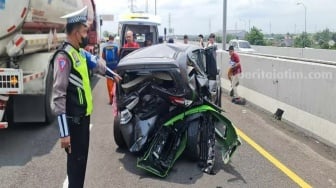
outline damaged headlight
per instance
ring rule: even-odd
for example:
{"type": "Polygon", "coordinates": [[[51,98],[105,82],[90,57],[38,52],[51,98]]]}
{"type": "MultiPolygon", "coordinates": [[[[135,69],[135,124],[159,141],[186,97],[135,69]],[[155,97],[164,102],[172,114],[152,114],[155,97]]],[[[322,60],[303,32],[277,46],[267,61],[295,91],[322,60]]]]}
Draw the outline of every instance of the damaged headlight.
{"type": "Polygon", "coordinates": [[[137,97],[133,98],[133,100],[129,102],[126,106],[127,109],[131,110],[137,105],[139,101],[139,97],[135,96],[137,97]]]}
{"type": "Polygon", "coordinates": [[[127,109],[126,109],[122,111],[121,110],[120,117],[121,115],[120,120],[120,124],[126,124],[131,120],[133,116],[131,112],[127,109]]]}

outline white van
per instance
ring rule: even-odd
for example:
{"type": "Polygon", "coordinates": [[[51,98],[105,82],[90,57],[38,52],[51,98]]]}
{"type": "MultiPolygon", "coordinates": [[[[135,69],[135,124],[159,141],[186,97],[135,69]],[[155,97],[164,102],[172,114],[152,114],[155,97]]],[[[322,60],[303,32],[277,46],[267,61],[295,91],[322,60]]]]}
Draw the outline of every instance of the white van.
{"type": "Polygon", "coordinates": [[[235,40],[230,40],[229,42],[229,46],[233,46],[235,51],[242,52],[255,52],[255,51],[251,46],[249,42],[245,40],[241,40],[233,39],[235,40]]]}
{"type": "Polygon", "coordinates": [[[120,39],[120,46],[122,46],[126,43],[125,37],[125,33],[129,30],[133,31],[134,35],[134,39],[138,44],[139,42],[140,47],[144,47],[145,46],[145,42],[146,40],[150,40],[153,44],[157,44],[159,35],[158,32],[158,27],[160,24],[160,17],[145,13],[138,12],[134,13],[128,13],[120,16],[118,32],[120,39]]]}

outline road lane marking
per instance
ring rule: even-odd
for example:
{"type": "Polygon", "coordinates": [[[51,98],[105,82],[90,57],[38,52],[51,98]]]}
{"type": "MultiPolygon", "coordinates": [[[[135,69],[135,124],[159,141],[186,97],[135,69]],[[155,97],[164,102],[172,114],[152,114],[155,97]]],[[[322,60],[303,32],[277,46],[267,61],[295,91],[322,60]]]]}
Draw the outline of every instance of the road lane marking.
{"type": "Polygon", "coordinates": [[[236,127],[235,127],[239,136],[244,140],[256,150],[263,156],[268,160],[275,166],[279,169],[291,179],[301,187],[307,188],[311,188],[312,186],[307,183],[301,178],[296,174],[288,168],[278,160],[274,157],[268,152],[255,142],[239,129],[236,127]]]}
{"type": "Polygon", "coordinates": [[[63,188],[68,188],[68,178],[67,175],[63,183],[63,188]]]}
{"type": "MultiPolygon", "coordinates": [[[[68,177],[67,175],[63,183],[63,188],[68,188],[68,177]]],[[[89,126],[90,126],[90,132],[91,130],[93,126],[93,125],[91,122],[89,126]]]]}

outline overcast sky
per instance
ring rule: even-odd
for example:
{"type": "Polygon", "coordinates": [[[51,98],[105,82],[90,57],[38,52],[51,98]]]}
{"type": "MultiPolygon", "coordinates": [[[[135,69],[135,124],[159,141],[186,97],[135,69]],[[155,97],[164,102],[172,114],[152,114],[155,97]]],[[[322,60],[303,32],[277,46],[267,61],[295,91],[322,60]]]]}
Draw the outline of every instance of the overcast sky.
{"type": "MultiPolygon", "coordinates": [[[[307,32],[315,32],[320,31],[328,27],[331,31],[336,32],[336,13],[334,12],[336,7],[336,0],[303,0],[301,1],[293,0],[227,0],[227,30],[244,29],[248,31],[249,27],[255,26],[260,29],[266,34],[271,33],[299,33],[304,31],[305,21],[305,9],[303,5],[297,5],[298,2],[302,2],[306,6],[307,14],[307,32]]],[[[175,34],[207,34],[210,32],[216,32],[222,29],[223,0],[157,0],[157,13],[161,18],[161,27],[159,32],[163,34],[163,26],[168,28],[169,12],[171,15],[171,26],[174,30],[175,34]]],[[[129,12],[130,0],[96,0],[98,14],[112,14],[116,17],[114,22],[105,22],[102,29],[116,33],[118,17],[120,14],[129,12]]],[[[144,11],[146,6],[146,0],[133,0],[137,10],[144,11]]],[[[155,0],[148,0],[149,4],[148,8],[149,12],[154,14],[155,10],[154,4],[155,0]]]]}

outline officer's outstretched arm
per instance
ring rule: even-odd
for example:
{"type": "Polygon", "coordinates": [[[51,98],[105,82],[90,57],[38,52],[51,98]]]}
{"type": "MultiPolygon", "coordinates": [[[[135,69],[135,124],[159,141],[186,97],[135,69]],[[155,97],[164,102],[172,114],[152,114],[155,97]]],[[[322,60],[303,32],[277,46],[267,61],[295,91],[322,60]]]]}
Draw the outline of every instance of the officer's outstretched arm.
{"type": "Polygon", "coordinates": [[[85,55],[87,62],[87,64],[90,69],[94,69],[98,71],[100,74],[109,78],[111,78],[117,81],[117,83],[120,79],[121,81],[121,77],[116,73],[107,67],[105,61],[104,61],[97,56],[91,54],[91,53],[84,50],[83,51],[83,52],[85,55]]]}
{"type": "Polygon", "coordinates": [[[116,73],[107,67],[106,68],[105,76],[109,78],[111,78],[118,82],[123,79],[116,73]]]}
{"type": "Polygon", "coordinates": [[[81,49],[81,54],[82,52],[85,57],[87,62],[87,64],[89,69],[92,69],[96,68],[99,60],[99,57],[95,55],[94,55],[87,51],[83,49],[81,49]]]}

